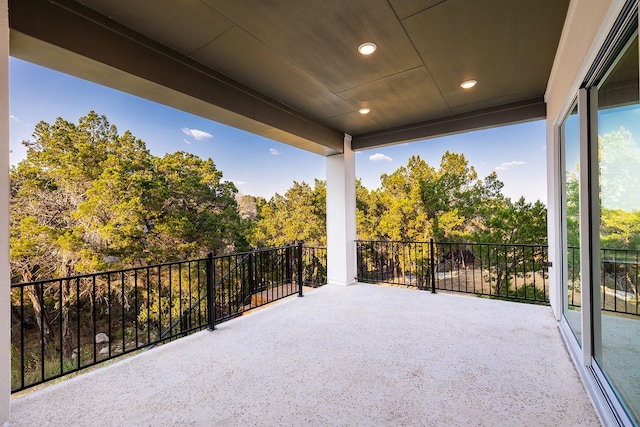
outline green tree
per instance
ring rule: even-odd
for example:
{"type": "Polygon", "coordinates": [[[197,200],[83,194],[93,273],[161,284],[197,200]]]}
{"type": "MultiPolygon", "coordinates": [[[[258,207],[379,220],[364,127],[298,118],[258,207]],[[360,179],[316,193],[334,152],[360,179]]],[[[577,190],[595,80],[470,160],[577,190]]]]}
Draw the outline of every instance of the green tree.
{"type": "Polygon", "coordinates": [[[637,171],[640,166],[640,148],[629,131],[621,126],[618,131],[612,131],[599,138],[600,187],[601,201],[601,206],[606,209],[620,209],[628,211],[640,208],[640,176],[637,171]]]}
{"type": "Polygon", "coordinates": [[[533,203],[528,202],[522,197],[514,203],[509,199],[504,199],[502,205],[498,208],[493,208],[485,218],[483,226],[477,229],[473,236],[474,241],[491,243],[544,244],[547,239],[547,224],[546,207],[539,200],[533,203]]]}
{"type": "MultiPolygon", "coordinates": [[[[489,281],[493,282],[494,292],[498,295],[509,296],[512,292],[514,274],[521,277],[528,272],[542,270],[542,264],[546,259],[543,251],[539,250],[537,246],[546,243],[547,237],[547,224],[546,207],[539,201],[530,204],[522,197],[514,203],[508,198],[502,200],[502,206],[493,208],[485,219],[482,227],[478,228],[473,236],[473,241],[488,244],[486,255],[493,269],[490,273],[489,281]],[[515,244],[522,245],[517,247],[512,246],[515,244]]],[[[537,292],[532,288],[523,292],[537,292]]]]}
{"type": "MultiPolygon", "coordinates": [[[[32,141],[26,142],[27,158],[11,169],[11,273],[13,282],[28,282],[80,273],[130,267],[204,255],[208,250],[218,254],[236,251],[238,247],[246,247],[236,199],[237,190],[233,184],[222,180],[222,172],[217,170],[211,159],[203,160],[191,154],[177,153],[158,158],[150,154],[143,142],[128,131],[121,135],[108,120],[92,111],[75,124],[59,118],[52,124],[41,122],[35,128],[32,141]]],[[[56,298],[62,308],[62,338],[65,356],[70,352],[68,303],[88,295],[88,289],[80,289],[79,296],[66,281],[56,298]]],[[[53,334],[43,307],[48,294],[39,285],[26,288],[45,342],[50,341],[53,334]]],[[[125,305],[128,297],[125,290],[118,290],[118,297],[125,305]]],[[[98,282],[98,294],[105,290],[98,282]]]]}
{"type": "Polygon", "coordinates": [[[427,163],[418,156],[412,156],[406,166],[401,166],[391,174],[383,174],[380,179],[382,184],[379,189],[374,191],[370,201],[371,205],[367,211],[376,218],[370,223],[375,231],[374,238],[382,240],[417,241],[428,240],[431,236],[431,227],[432,219],[428,215],[421,197],[421,183],[430,179],[434,176],[435,172],[427,163]]]}
{"type": "Polygon", "coordinates": [[[377,233],[376,226],[378,221],[375,215],[376,204],[375,197],[376,193],[363,186],[361,180],[357,179],[356,182],[356,218],[357,238],[360,240],[371,240],[377,238],[377,233]]]}
{"type": "Polygon", "coordinates": [[[566,199],[567,243],[569,247],[579,247],[580,243],[579,238],[579,184],[578,177],[579,172],[576,166],[576,171],[568,173],[566,179],[566,199]]]}
{"type": "MultiPolygon", "coordinates": [[[[79,205],[87,200],[87,192],[101,172],[100,163],[107,153],[119,148],[116,128],[110,125],[105,118],[91,112],[88,116],[81,118],[77,125],[58,118],[54,124],[40,123],[34,128],[34,142],[25,142],[27,149],[27,158],[11,169],[11,223],[10,246],[12,280],[26,282],[57,276],[67,276],[78,271],[79,261],[86,253],[85,248],[71,243],[78,240],[77,235],[82,234],[83,222],[74,216],[79,205]]],[[[53,335],[44,307],[46,294],[40,285],[26,287],[45,344],[49,342],[53,335]]],[[[62,310],[63,322],[62,332],[63,343],[69,343],[68,311],[62,310]]],[[[67,287],[63,287],[59,298],[61,307],[68,307],[68,301],[75,297],[67,287]]],[[[69,354],[70,348],[67,344],[63,350],[65,354],[69,354]]]]}
{"type": "Polygon", "coordinates": [[[613,210],[603,209],[601,213],[601,224],[600,228],[601,244],[602,248],[629,249],[640,249],[640,211],[636,210],[632,210],[631,212],[619,209],[613,210]]]}
{"type": "Polygon", "coordinates": [[[284,195],[276,194],[265,204],[259,210],[258,219],[253,229],[252,235],[248,240],[255,247],[280,246],[297,241],[303,241],[308,245],[326,245],[326,189],[325,182],[316,179],[313,188],[305,183],[294,182],[292,187],[286,191],[284,195]]]}
{"type": "Polygon", "coordinates": [[[208,251],[218,255],[246,248],[236,196],[238,191],[233,183],[222,180],[222,172],[216,169],[215,165],[211,159],[204,160],[192,154],[177,152],[155,160],[155,166],[164,184],[164,196],[158,221],[146,226],[153,232],[155,241],[152,246],[162,251],[161,258],[182,259],[197,256],[204,256],[208,251]]]}

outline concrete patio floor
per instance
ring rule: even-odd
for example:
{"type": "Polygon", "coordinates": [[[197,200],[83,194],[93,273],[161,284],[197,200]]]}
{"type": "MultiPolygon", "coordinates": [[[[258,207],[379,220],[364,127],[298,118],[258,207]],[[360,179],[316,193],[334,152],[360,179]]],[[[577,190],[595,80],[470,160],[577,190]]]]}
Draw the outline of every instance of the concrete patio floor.
{"type": "Polygon", "coordinates": [[[348,287],[326,286],[307,293],[304,298],[289,299],[220,325],[215,332],[204,331],[12,400],[11,426],[125,426],[346,425],[509,426],[558,426],[601,425],[569,356],[550,308],[440,293],[360,284],[348,287]]]}

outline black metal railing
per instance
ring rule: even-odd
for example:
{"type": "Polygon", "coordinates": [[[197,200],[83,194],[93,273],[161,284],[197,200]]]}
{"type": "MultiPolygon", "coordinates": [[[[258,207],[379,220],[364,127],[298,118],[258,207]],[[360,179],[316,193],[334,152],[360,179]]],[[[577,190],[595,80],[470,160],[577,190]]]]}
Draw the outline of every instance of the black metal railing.
{"type": "MultiPolygon", "coordinates": [[[[485,296],[541,303],[549,303],[547,261],[548,245],[422,242],[375,241],[357,241],[357,280],[364,282],[393,284],[428,289],[472,293],[485,296]]],[[[600,252],[600,308],[604,311],[640,316],[640,250],[602,248],[600,252]]],[[[580,255],[579,248],[570,246],[567,253],[567,298],[569,307],[579,308],[581,304],[580,255]]]]}
{"type": "Polygon", "coordinates": [[[302,295],[303,282],[300,278],[300,273],[303,269],[302,258],[303,248],[301,244],[296,246],[286,246],[277,248],[263,249],[221,257],[210,257],[207,262],[211,264],[212,287],[215,298],[208,303],[215,304],[214,316],[209,319],[209,328],[213,329],[215,325],[261,305],[296,294],[302,295]]]}
{"type": "Polygon", "coordinates": [[[362,282],[383,283],[415,287],[432,291],[441,290],[470,293],[500,298],[540,303],[548,303],[547,245],[463,243],[378,241],[357,241],[356,245],[358,265],[357,270],[357,279],[362,282]]]}
{"type": "MultiPolygon", "coordinates": [[[[300,244],[156,265],[12,285],[11,316],[12,391],[16,392],[120,356],[187,335],[205,328],[214,329],[215,325],[262,305],[296,294],[302,295],[302,285],[317,287],[326,283],[327,261],[326,248],[307,247],[300,244]]],[[[439,290],[469,293],[497,298],[548,304],[547,245],[428,242],[357,241],[357,279],[362,282],[383,283],[416,287],[434,292],[439,290]]],[[[601,249],[601,309],[640,316],[640,305],[637,285],[640,279],[640,250],[601,249]]],[[[567,253],[569,306],[580,307],[579,248],[570,247],[567,253]]]]}
{"type": "Polygon", "coordinates": [[[569,307],[580,307],[580,255],[578,247],[569,247],[567,254],[567,291],[568,293],[567,298],[569,307]]]}
{"type": "Polygon", "coordinates": [[[175,339],[205,328],[213,329],[215,325],[255,308],[295,294],[302,295],[302,285],[319,286],[326,283],[326,248],[305,247],[299,244],[207,258],[11,285],[11,312],[12,392],[19,391],[95,365],[104,361],[175,339]]]}
{"type": "Polygon", "coordinates": [[[302,251],[303,279],[302,279],[305,286],[314,287],[318,287],[327,283],[327,252],[326,247],[316,247],[304,246],[302,251]]]}
{"type": "MultiPolygon", "coordinates": [[[[640,315],[640,297],[638,289],[640,282],[640,251],[627,249],[601,248],[600,253],[600,309],[604,311],[636,315],[640,315]]],[[[568,306],[577,308],[581,306],[580,257],[580,247],[569,246],[567,255],[568,273],[568,306]]]]}

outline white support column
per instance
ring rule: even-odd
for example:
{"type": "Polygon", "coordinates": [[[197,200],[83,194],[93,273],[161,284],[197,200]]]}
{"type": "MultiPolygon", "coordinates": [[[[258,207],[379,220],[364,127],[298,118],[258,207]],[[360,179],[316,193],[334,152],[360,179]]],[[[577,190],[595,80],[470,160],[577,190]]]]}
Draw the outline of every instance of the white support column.
{"type": "Polygon", "coordinates": [[[326,157],[327,250],[327,284],[349,285],[355,283],[356,271],[356,256],[355,252],[356,224],[355,155],[351,148],[351,135],[345,135],[344,144],[344,153],[326,157]]]}
{"type": "Polygon", "coordinates": [[[0,0],[0,425],[8,423],[10,412],[11,383],[10,344],[10,275],[9,252],[9,127],[9,42],[8,0],[0,0]]]}

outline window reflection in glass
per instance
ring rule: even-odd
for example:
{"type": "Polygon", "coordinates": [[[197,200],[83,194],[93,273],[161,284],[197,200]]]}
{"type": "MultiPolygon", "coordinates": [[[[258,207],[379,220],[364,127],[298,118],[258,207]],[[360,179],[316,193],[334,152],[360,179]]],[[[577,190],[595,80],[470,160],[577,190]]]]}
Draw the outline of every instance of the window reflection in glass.
{"type": "Polygon", "coordinates": [[[594,357],[610,383],[626,406],[629,413],[636,421],[640,419],[640,307],[638,287],[640,283],[640,125],[638,39],[637,30],[622,50],[598,87],[598,154],[600,195],[600,276],[595,288],[599,293],[595,301],[600,307],[594,307],[595,316],[600,316],[601,332],[595,329],[594,357]]]}
{"type": "Polygon", "coordinates": [[[579,150],[580,143],[579,134],[579,121],[578,108],[575,104],[570,113],[565,120],[562,127],[563,137],[563,163],[565,178],[563,196],[563,207],[565,223],[567,250],[565,254],[564,268],[566,269],[566,281],[564,285],[564,293],[566,300],[564,315],[578,342],[581,346],[581,309],[580,262],[579,208],[579,179],[580,175],[579,150]]]}

